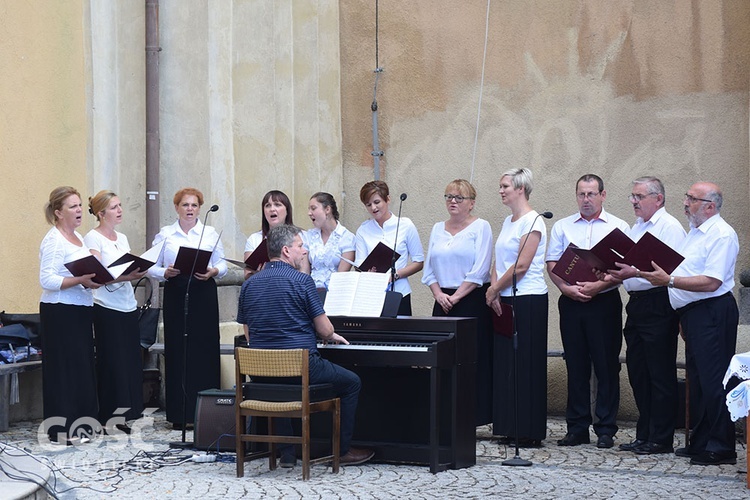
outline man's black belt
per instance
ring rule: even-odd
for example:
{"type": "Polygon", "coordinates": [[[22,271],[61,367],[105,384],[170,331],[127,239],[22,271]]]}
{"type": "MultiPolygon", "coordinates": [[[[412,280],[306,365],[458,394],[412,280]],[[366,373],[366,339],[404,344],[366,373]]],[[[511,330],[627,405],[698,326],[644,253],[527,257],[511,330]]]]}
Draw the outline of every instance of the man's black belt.
{"type": "Polygon", "coordinates": [[[700,305],[721,299],[728,296],[733,296],[731,291],[719,296],[706,298],[707,299],[702,299],[688,304],[682,307],[676,309],[676,311],[681,317],[685,313],[691,309],[700,305]]]}
{"type": "Polygon", "coordinates": [[[635,291],[628,291],[629,295],[636,298],[644,296],[651,295],[659,293],[663,293],[668,290],[666,286],[662,286],[660,287],[656,287],[645,290],[635,291]]]}

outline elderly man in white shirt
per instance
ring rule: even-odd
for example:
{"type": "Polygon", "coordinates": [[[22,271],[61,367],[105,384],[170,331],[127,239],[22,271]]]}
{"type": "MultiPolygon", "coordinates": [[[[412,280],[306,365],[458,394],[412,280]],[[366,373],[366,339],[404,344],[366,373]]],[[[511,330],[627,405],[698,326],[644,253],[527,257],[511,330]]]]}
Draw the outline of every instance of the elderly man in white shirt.
{"type": "MultiPolygon", "coordinates": [[[[626,309],[627,317],[624,332],[627,349],[626,361],[630,383],[639,412],[635,440],[620,445],[620,450],[634,452],[638,454],[655,454],[672,453],[678,402],[678,388],[676,370],[676,361],[678,330],[678,316],[671,307],[666,286],[655,286],[640,276],[640,270],[618,262],[618,269],[609,271],[612,276],[623,281],[623,285],[630,296],[626,309]]],[[[656,177],[641,177],[632,181],[632,190],[629,199],[633,206],[637,219],[630,232],[631,239],[638,242],[647,231],[672,248],[680,246],[686,234],[678,220],[665,210],[665,190],[662,182],[656,177]]]]}
{"type": "Polygon", "coordinates": [[[677,250],[686,258],[670,276],[656,265],[654,272],[640,272],[654,286],[667,286],[671,305],[677,311],[686,344],[687,373],[690,381],[690,399],[700,410],[699,414],[691,416],[696,423],[688,446],[674,451],[676,455],[691,458],[691,464],[700,465],[736,464],[735,430],[725,403],[725,392],[722,387],[723,376],[735,351],[739,315],[736,300],[732,294],[736,261],[739,250],[737,233],[719,214],[724,199],[718,185],[707,182],[699,182],[690,187],[684,198],[684,209],[690,224],[690,231],[677,250]]]}

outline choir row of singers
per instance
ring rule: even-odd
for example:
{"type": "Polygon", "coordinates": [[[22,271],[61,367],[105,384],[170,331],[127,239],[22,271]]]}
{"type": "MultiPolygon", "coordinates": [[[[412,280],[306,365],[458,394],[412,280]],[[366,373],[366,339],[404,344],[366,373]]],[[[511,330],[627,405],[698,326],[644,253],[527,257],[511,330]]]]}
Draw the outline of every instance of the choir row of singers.
{"type": "MultiPolygon", "coordinates": [[[[528,169],[513,169],[500,177],[501,202],[511,210],[494,245],[490,223],[472,214],[477,194],[470,182],[460,179],[450,182],[443,193],[449,218],[433,225],[426,256],[415,225],[407,218],[393,215],[388,184],[371,180],[361,188],[360,199],[371,216],[353,233],[341,225],[335,199],[328,193],[315,193],[309,201],[308,215],[314,227],[304,233],[311,274],[318,287],[326,287],[331,273],[350,270],[352,261],[359,265],[380,241],[401,254],[395,264],[395,290],[403,295],[399,315],[412,315],[409,277],[423,269],[422,282],[430,288],[435,299],[432,315],[480,317],[478,332],[477,425],[493,422],[496,435],[511,435],[513,427],[510,379],[512,347],[509,338],[494,338],[489,308],[501,313],[500,302],[510,301],[512,272],[515,266],[518,283],[517,308],[524,339],[524,382],[521,392],[523,437],[539,442],[546,434],[547,288],[543,273],[546,238],[546,227],[529,204],[533,176],[528,169]],[[521,256],[522,237],[529,235],[521,256]]],[[[117,194],[104,190],[89,199],[88,210],[99,222],[84,238],[77,231],[84,213],[81,195],[73,187],[59,187],[51,193],[45,217],[52,225],[40,248],[40,279],[43,289],[40,307],[45,358],[44,393],[45,416],[66,416],[68,425],[46,429],[53,441],[63,429],[69,437],[79,431],[70,428],[70,422],[87,415],[106,425],[118,408],[129,408],[125,419],[136,419],[142,410],[136,302],[130,282],[145,275],[139,269],[103,287],[93,281],[91,276],[73,277],[63,264],[91,252],[107,262],[130,250],[127,237],[114,228],[122,221],[123,209],[117,194]]],[[[228,272],[219,232],[201,223],[202,192],[187,187],[174,194],[177,221],[162,228],[153,241],[154,245],[165,243],[158,262],[148,270],[148,275],[165,281],[163,306],[167,420],[177,428],[193,423],[196,397],[200,390],[219,387],[219,317],[216,280],[228,272]],[[205,273],[196,273],[191,280],[186,317],[185,297],[188,278],[172,266],[180,246],[197,247],[200,240],[202,249],[214,250],[205,273]],[[183,400],[183,365],[186,369],[183,400]]],[[[245,258],[260,244],[270,229],[280,224],[294,224],[291,202],[282,191],[270,191],[262,198],[262,229],[246,239],[245,258]]]]}

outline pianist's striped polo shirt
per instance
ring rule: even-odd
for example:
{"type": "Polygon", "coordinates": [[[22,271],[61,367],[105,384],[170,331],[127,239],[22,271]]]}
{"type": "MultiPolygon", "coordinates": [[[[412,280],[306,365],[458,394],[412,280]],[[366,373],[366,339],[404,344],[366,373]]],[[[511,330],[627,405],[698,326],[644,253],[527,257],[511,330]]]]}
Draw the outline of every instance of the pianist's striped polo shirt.
{"type": "Polygon", "coordinates": [[[290,265],[281,261],[270,261],[264,269],[247,279],[241,289],[238,307],[237,322],[248,325],[251,348],[286,349],[304,348],[317,353],[315,328],[312,320],[325,312],[313,280],[310,276],[295,269],[290,265]]]}

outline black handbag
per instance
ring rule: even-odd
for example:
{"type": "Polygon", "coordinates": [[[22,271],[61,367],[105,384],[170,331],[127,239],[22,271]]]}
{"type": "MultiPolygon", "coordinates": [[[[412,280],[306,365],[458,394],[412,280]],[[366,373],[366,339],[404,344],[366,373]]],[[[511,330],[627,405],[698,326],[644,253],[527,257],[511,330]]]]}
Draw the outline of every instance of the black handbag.
{"type": "Polygon", "coordinates": [[[10,325],[22,325],[28,333],[28,337],[27,338],[34,347],[41,347],[41,340],[39,335],[40,319],[39,313],[7,313],[4,311],[0,311],[0,324],[6,327],[10,325]]]}
{"type": "Polygon", "coordinates": [[[138,319],[140,335],[140,344],[142,348],[149,349],[156,341],[161,308],[151,307],[152,286],[151,281],[148,277],[142,277],[135,285],[134,292],[144,279],[149,285],[145,287],[145,303],[137,308],[138,314],[138,319]]]}

